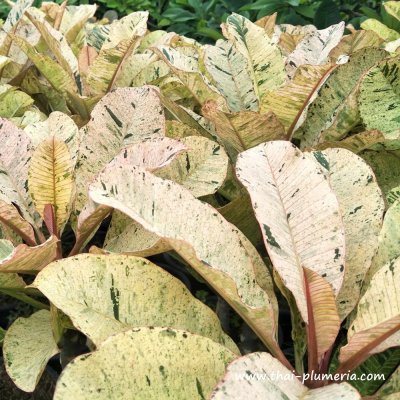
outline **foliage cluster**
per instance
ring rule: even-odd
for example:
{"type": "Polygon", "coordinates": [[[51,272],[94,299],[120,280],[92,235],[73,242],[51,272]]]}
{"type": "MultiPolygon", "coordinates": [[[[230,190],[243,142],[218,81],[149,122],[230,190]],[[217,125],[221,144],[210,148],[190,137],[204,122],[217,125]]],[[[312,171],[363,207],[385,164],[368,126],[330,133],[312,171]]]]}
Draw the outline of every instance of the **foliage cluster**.
{"type": "MultiPolygon", "coordinates": [[[[386,35],[388,27],[374,23],[344,36],[344,22],[319,30],[312,24],[304,27],[277,23],[275,14],[253,22],[233,12],[222,26],[223,39],[208,45],[175,33],[148,30],[148,12],[134,12],[110,24],[91,22],[96,9],[93,5],[67,6],[48,2],[34,9],[32,0],[17,1],[0,32],[0,292],[31,304],[37,310],[28,318],[20,318],[0,331],[3,355],[8,375],[21,390],[33,392],[49,360],[57,357],[63,370],[56,387],[54,399],[258,399],[359,399],[364,395],[386,400],[398,398],[400,391],[400,229],[400,69],[399,40],[386,35]],[[244,347],[242,337],[231,338],[222,327],[218,314],[204,304],[179,280],[157,265],[159,254],[166,255],[224,299],[266,346],[262,351],[244,347]],[[279,335],[284,308],[290,309],[291,347],[282,348],[279,335]],[[384,373],[386,381],[344,380],[349,370],[356,378],[366,373],[384,373]],[[85,338],[83,348],[69,337],[78,331],[85,338]],[[337,382],[310,375],[337,373],[337,382]],[[264,373],[272,379],[251,380],[249,374],[264,373]],[[273,380],[275,374],[289,374],[292,380],[273,380]],[[301,383],[294,375],[311,374],[301,383]]],[[[399,2],[385,2],[385,12],[400,23],[399,2]]]]}
{"type": "MultiPolygon", "coordinates": [[[[99,7],[97,17],[101,19],[107,10],[114,10],[121,17],[135,11],[146,10],[150,12],[149,25],[150,29],[163,29],[183,35],[187,35],[200,41],[209,42],[221,38],[220,29],[220,24],[224,22],[231,12],[237,12],[249,19],[255,20],[274,13],[278,13],[278,23],[287,23],[297,25],[313,24],[321,29],[325,28],[342,20],[353,25],[358,29],[362,21],[368,18],[376,18],[380,20],[379,13],[381,6],[381,1],[369,0],[363,2],[352,0],[320,0],[316,1],[310,0],[254,0],[250,1],[240,0],[209,0],[205,1],[193,0],[102,0],[95,1],[90,0],[68,0],[69,5],[98,3],[99,7]]],[[[5,3],[0,6],[0,18],[5,18],[9,10],[9,6],[5,3]]],[[[36,0],[33,6],[40,6],[41,0],[36,0]]],[[[55,1],[61,5],[62,0],[55,1]]]]}

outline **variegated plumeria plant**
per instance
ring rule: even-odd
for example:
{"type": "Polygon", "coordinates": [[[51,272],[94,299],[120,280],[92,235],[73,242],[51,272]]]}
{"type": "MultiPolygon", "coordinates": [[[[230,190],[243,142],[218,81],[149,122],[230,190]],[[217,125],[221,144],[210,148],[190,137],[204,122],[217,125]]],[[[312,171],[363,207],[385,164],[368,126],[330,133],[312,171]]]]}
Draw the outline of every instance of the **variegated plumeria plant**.
{"type": "MultiPolygon", "coordinates": [[[[45,2],[40,10],[31,7],[32,0],[18,1],[0,32],[1,101],[0,106],[0,211],[1,235],[0,290],[42,309],[27,319],[16,319],[5,334],[3,350],[7,371],[17,386],[26,391],[33,391],[49,359],[59,353],[66,329],[75,329],[87,336],[94,352],[76,358],[65,368],[57,384],[55,399],[152,399],[287,399],[360,399],[360,393],[347,383],[309,378],[303,385],[294,375],[305,373],[347,373],[362,365],[363,371],[372,371],[378,365],[390,378],[374,395],[378,398],[395,398],[400,394],[397,348],[400,343],[399,162],[399,60],[395,46],[370,31],[357,31],[343,37],[343,23],[319,32],[314,26],[275,25],[274,16],[253,23],[234,13],[221,28],[226,39],[205,47],[194,41],[171,33],[146,31],[146,13],[134,13],[110,25],[89,21],[95,10],[92,6],[67,7],[45,2]],[[182,283],[145,258],[171,250],[234,308],[270,351],[241,356],[234,341],[225,334],[216,315],[190,293],[182,283]],[[290,304],[295,361],[293,366],[278,344],[278,295],[290,304]],[[112,214],[103,248],[89,247],[99,225],[112,214]],[[247,373],[290,374],[290,381],[243,379],[247,373]],[[72,226],[76,242],[66,254],[61,234],[72,226]],[[23,274],[36,275],[34,283],[26,287],[23,274]]],[[[380,384],[368,387],[353,382],[363,393],[374,394],[380,384]]]]}

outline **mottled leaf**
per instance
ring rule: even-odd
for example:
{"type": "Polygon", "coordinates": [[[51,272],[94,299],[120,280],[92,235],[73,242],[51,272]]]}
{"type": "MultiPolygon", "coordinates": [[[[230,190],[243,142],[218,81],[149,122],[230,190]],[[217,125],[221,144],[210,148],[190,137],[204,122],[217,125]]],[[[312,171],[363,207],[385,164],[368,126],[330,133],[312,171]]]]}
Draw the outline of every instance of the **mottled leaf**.
{"type": "Polygon", "coordinates": [[[259,107],[259,102],[254,88],[253,83],[248,66],[248,62],[244,55],[235,48],[234,44],[227,41],[218,41],[215,46],[207,45],[204,51],[204,60],[205,66],[212,77],[218,90],[221,92],[227,101],[230,111],[235,112],[248,110],[253,111],[257,111],[259,107]]]}
{"type": "Polygon", "coordinates": [[[119,153],[124,146],[142,141],[150,138],[161,137],[165,136],[165,119],[163,109],[159,99],[157,90],[149,85],[141,88],[128,88],[118,89],[107,95],[97,104],[92,113],[91,121],[81,130],[81,140],[76,172],[77,198],[75,208],[81,210],[86,200],[86,195],[87,186],[98,172],[119,153]]]}
{"type": "Polygon", "coordinates": [[[366,128],[370,130],[378,130],[382,132],[387,140],[397,140],[400,148],[400,129],[399,125],[400,121],[400,86],[399,63],[397,59],[386,61],[373,68],[367,73],[362,81],[358,100],[361,118],[366,128]]]}
{"type": "Polygon", "coordinates": [[[362,398],[355,389],[348,383],[343,383],[339,384],[335,383],[319,389],[309,389],[298,380],[291,370],[286,368],[268,353],[254,353],[238,358],[229,364],[225,376],[218,384],[212,393],[211,400],[241,400],[245,398],[250,398],[254,400],[329,400],[339,398],[345,400],[359,400],[362,398]]]}
{"type": "Polygon", "coordinates": [[[47,310],[42,310],[37,312],[28,318],[18,318],[9,328],[5,336],[3,347],[3,354],[7,373],[11,378],[17,387],[27,392],[33,392],[50,358],[59,352],[56,344],[54,340],[51,328],[50,314],[47,310]]]}
{"type": "Polygon", "coordinates": [[[295,49],[288,57],[286,61],[286,68],[290,77],[292,77],[297,69],[302,65],[318,65],[327,64],[329,53],[340,41],[344,32],[345,24],[344,22],[340,22],[339,24],[333,25],[323,30],[318,30],[308,34],[302,39],[295,49]]]}
{"type": "Polygon", "coordinates": [[[360,80],[367,70],[384,58],[387,54],[384,50],[373,48],[368,48],[357,52],[352,55],[348,63],[338,66],[331,74],[319,90],[316,99],[311,103],[304,123],[299,130],[295,133],[295,137],[301,140],[302,147],[312,146],[328,140],[338,140],[344,137],[351,128],[359,122],[359,116],[356,96],[360,80]]]}
{"type": "Polygon", "coordinates": [[[341,348],[339,359],[344,369],[352,369],[354,364],[358,364],[366,359],[369,355],[381,352],[391,347],[399,345],[400,337],[400,297],[398,288],[400,271],[400,257],[386,264],[378,270],[368,285],[366,291],[360,300],[357,307],[357,314],[348,331],[348,344],[341,348]]]}
{"type": "Polygon", "coordinates": [[[90,197],[97,203],[107,205],[125,213],[149,230],[167,241],[205,280],[209,282],[247,322],[273,352],[279,352],[275,340],[275,316],[276,302],[272,287],[272,282],[265,265],[256,251],[240,231],[223,219],[214,208],[196,199],[185,189],[176,183],[156,177],[150,173],[135,167],[122,166],[107,174],[100,174],[97,179],[89,188],[90,197]]]}
{"type": "Polygon", "coordinates": [[[362,159],[351,152],[344,149],[328,149],[322,152],[314,152],[313,157],[326,171],[331,186],[337,196],[344,225],[346,246],[344,282],[337,299],[338,309],[342,320],[353,310],[358,300],[362,283],[370,265],[378,244],[376,239],[381,227],[385,206],[380,189],[372,170],[362,159]]]}
{"type": "Polygon", "coordinates": [[[65,259],[51,264],[38,275],[33,285],[37,288],[58,308],[71,318],[73,324],[97,345],[113,334],[120,332],[129,328],[145,326],[167,326],[192,332],[212,339],[238,353],[236,346],[230,338],[223,333],[217,316],[201,302],[193,297],[183,283],[148,260],[132,256],[116,255],[100,255],[87,254],[65,259]]]}
{"type": "Polygon", "coordinates": [[[223,26],[223,34],[247,60],[247,68],[251,75],[254,89],[257,99],[261,102],[263,98],[267,93],[280,87],[286,82],[286,76],[284,62],[281,52],[278,46],[274,44],[264,29],[254,24],[244,17],[234,13],[227,18],[226,22],[223,26]]]}
{"type": "Polygon", "coordinates": [[[217,143],[205,138],[197,136],[191,136],[181,139],[181,141],[187,149],[186,153],[178,155],[168,166],[160,170],[156,175],[163,178],[172,180],[180,184],[191,192],[195,197],[199,197],[215,193],[223,183],[227,174],[228,162],[228,158],[223,148],[217,143]]]}
{"type": "Polygon", "coordinates": [[[265,114],[261,114],[250,111],[245,111],[234,113],[225,113],[217,107],[215,103],[210,101],[204,105],[202,111],[205,117],[214,123],[218,137],[224,145],[227,152],[232,160],[236,159],[238,153],[264,142],[277,139],[282,139],[284,136],[284,128],[277,118],[274,113],[270,112],[265,114]]]}
{"type": "Polygon", "coordinates": [[[235,354],[209,339],[180,330],[168,328],[139,328],[121,333],[110,338],[100,346],[96,352],[78,357],[68,365],[57,385],[54,400],[73,400],[78,398],[83,399],[103,400],[129,398],[152,400],[182,399],[203,400],[209,397],[213,387],[223,373],[227,364],[235,358],[235,354]]]}
{"type": "Polygon", "coordinates": [[[337,296],[343,281],[344,272],[345,246],[344,229],[337,199],[321,169],[316,163],[305,157],[291,142],[275,141],[257,146],[240,154],[236,166],[236,175],[249,192],[255,213],[261,228],[265,244],[272,262],[284,284],[293,294],[300,312],[305,322],[308,322],[306,299],[303,280],[303,267],[309,268],[323,277],[332,285],[333,291],[337,296]]]}
{"type": "Polygon", "coordinates": [[[23,244],[18,245],[9,256],[0,261],[0,272],[9,272],[29,274],[34,274],[42,269],[52,261],[54,260],[57,254],[57,249],[58,239],[52,236],[45,242],[35,247],[28,247],[27,245],[23,244]]]}
{"type": "Polygon", "coordinates": [[[28,188],[36,209],[44,220],[46,204],[54,206],[56,234],[61,233],[64,226],[70,216],[73,191],[73,165],[67,145],[62,141],[53,136],[39,144],[35,150],[30,161],[30,165],[28,179],[28,188]]]}

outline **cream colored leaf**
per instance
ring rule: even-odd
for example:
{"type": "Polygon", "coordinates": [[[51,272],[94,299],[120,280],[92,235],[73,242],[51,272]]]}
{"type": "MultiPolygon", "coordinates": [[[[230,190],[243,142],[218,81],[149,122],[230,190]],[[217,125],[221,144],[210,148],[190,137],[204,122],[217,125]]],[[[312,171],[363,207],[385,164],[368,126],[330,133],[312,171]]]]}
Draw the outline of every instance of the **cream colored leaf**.
{"type": "Polygon", "coordinates": [[[74,400],[78,398],[88,400],[102,400],[130,398],[152,400],[182,399],[203,400],[209,397],[213,387],[223,373],[227,364],[237,356],[224,347],[207,338],[171,328],[146,328],[142,327],[115,335],[103,343],[96,352],[78,357],[68,365],[57,385],[54,400],[74,400]]]}
{"type": "Polygon", "coordinates": [[[24,240],[28,244],[32,246],[36,246],[36,241],[34,231],[31,225],[23,218],[21,216],[15,206],[9,203],[5,200],[0,200],[0,222],[9,228],[24,240]]]}
{"type": "Polygon", "coordinates": [[[52,112],[46,120],[32,123],[26,126],[24,130],[31,140],[32,145],[36,147],[43,141],[52,137],[65,143],[69,150],[72,161],[74,165],[77,156],[79,144],[79,129],[71,117],[61,112],[55,111],[57,112],[52,112]]]}
{"type": "Polygon", "coordinates": [[[72,77],[75,84],[75,90],[79,93],[81,85],[79,74],[78,61],[69,45],[62,34],[48,23],[45,18],[45,14],[35,8],[31,7],[26,12],[27,16],[40,33],[42,38],[58,62],[67,73],[72,77]]]}
{"type": "Polygon", "coordinates": [[[250,194],[254,210],[262,231],[265,245],[273,264],[284,284],[293,294],[300,312],[305,322],[308,322],[306,300],[303,279],[303,266],[323,276],[331,285],[336,296],[343,282],[345,253],[344,229],[337,199],[321,169],[316,163],[308,159],[290,142],[275,141],[262,144],[240,154],[236,165],[236,174],[250,194]]]}
{"type": "Polygon", "coordinates": [[[222,147],[217,143],[205,138],[196,136],[190,136],[180,140],[184,145],[188,149],[186,153],[178,155],[168,166],[157,172],[157,176],[175,181],[190,191],[195,197],[199,197],[215,193],[223,183],[226,177],[228,165],[228,158],[222,147]]]}
{"type": "Polygon", "coordinates": [[[147,26],[148,12],[135,12],[115,21],[104,29],[105,39],[98,56],[89,68],[87,75],[87,82],[93,94],[105,94],[113,88],[123,65],[127,61],[134,51],[140,45],[141,37],[147,32],[147,26]]]}
{"type": "Polygon", "coordinates": [[[298,68],[289,84],[270,93],[263,100],[261,107],[261,112],[266,112],[271,111],[275,113],[278,118],[283,124],[286,130],[288,130],[288,134],[292,133],[299,119],[301,114],[314,94],[320,87],[328,77],[335,67],[333,64],[327,64],[323,65],[303,65],[298,68]]]}
{"type": "Polygon", "coordinates": [[[341,363],[350,362],[358,357],[365,356],[361,359],[363,360],[369,355],[381,352],[391,347],[400,345],[400,293],[399,289],[400,275],[400,258],[389,262],[379,269],[369,283],[364,294],[361,298],[358,304],[356,316],[348,331],[348,344],[341,348],[339,359],[341,363]]]}
{"type": "Polygon", "coordinates": [[[234,113],[225,113],[219,109],[214,102],[209,101],[203,106],[202,111],[204,116],[214,123],[217,134],[223,144],[231,159],[235,160],[238,153],[245,150],[267,141],[284,138],[284,128],[277,118],[274,113],[270,112],[266,114],[261,114],[250,111],[245,111],[234,113]]]}
{"type": "Polygon", "coordinates": [[[32,200],[27,189],[28,173],[29,161],[32,156],[32,145],[30,139],[24,132],[8,121],[0,118],[0,133],[2,140],[2,150],[0,150],[0,184],[0,197],[8,204],[13,203],[18,207],[23,217],[31,224],[41,228],[41,223],[40,218],[34,209],[32,200]]]}
{"type": "Polygon", "coordinates": [[[326,64],[329,60],[329,53],[340,41],[343,35],[345,26],[345,22],[340,22],[339,24],[333,25],[323,30],[318,30],[308,34],[300,42],[296,47],[296,48],[288,57],[286,61],[286,68],[290,77],[292,77],[297,69],[302,65],[319,65],[326,64]]]}
{"type": "Polygon", "coordinates": [[[371,168],[359,157],[346,149],[328,149],[322,152],[314,152],[313,157],[326,171],[330,184],[338,199],[345,230],[346,252],[344,282],[337,298],[338,309],[342,320],[351,312],[357,303],[360,295],[361,286],[370,265],[378,244],[376,239],[380,232],[385,206],[381,191],[371,168]]]}
{"type": "Polygon", "coordinates": [[[30,163],[28,182],[29,191],[33,200],[35,207],[40,214],[44,219],[45,206],[49,204],[54,206],[55,221],[57,229],[57,234],[61,232],[70,215],[73,190],[73,165],[67,145],[62,141],[53,136],[39,144],[32,156],[30,163]]]}
{"type": "Polygon", "coordinates": [[[150,86],[139,88],[128,88],[118,89],[108,94],[97,104],[92,113],[92,119],[80,132],[81,140],[76,171],[77,198],[75,207],[79,212],[83,207],[87,198],[87,186],[98,172],[120,152],[123,147],[130,144],[142,142],[147,139],[165,136],[165,120],[163,108],[160,102],[157,89],[150,86]]]}
{"type": "Polygon", "coordinates": [[[386,57],[387,53],[384,50],[371,47],[360,50],[354,53],[350,58],[349,62],[338,66],[330,75],[318,91],[318,95],[309,106],[306,119],[299,130],[295,134],[296,138],[300,139],[302,148],[314,146],[327,140],[339,140],[344,137],[353,126],[359,122],[359,117],[357,100],[359,83],[363,76],[371,67],[386,57]]]}
{"type": "Polygon", "coordinates": [[[46,242],[34,247],[28,247],[27,245],[23,244],[18,245],[8,257],[0,261],[0,273],[7,272],[30,274],[35,274],[56,258],[57,252],[58,239],[52,235],[46,242]]]}
{"type": "Polygon", "coordinates": [[[262,260],[254,248],[241,232],[222,218],[214,208],[196,199],[185,189],[174,182],[161,179],[137,167],[122,166],[99,176],[89,189],[89,194],[94,202],[112,207],[126,214],[150,231],[163,238],[237,311],[274,353],[278,351],[275,340],[276,328],[276,300],[273,292],[271,279],[262,260]],[[262,281],[267,281],[263,288],[259,287],[257,274],[262,272],[262,281]]]}
{"type": "Polygon", "coordinates": [[[59,64],[49,56],[40,52],[32,45],[28,41],[17,36],[11,36],[15,42],[48,81],[55,90],[63,93],[68,92],[74,93],[77,89],[76,83],[73,77],[59,64]]]}
{"type": "Polygon", "coordinates": [[[194,49],[192,54],[186,54],[180,49],[162,45],[152,48],[156,53],[169,67],[173,73],[180,80],[184,86],[201,106],[208,100],[215,100],[221,107],[225,107],[226,102],[224,98],[217,89],[208,80],[206,76],[202,72],[199,65],[199,54],[194,49]]]}
{"type": "Polygon", "coordinates": [[[337,384],[335,383],[319,389],[309,389],[301,383],[293,373],[269,354],[260,352],[251,354],[238,358],[229,364],[225,375],[215,388],[211,396],[210,400],[241,400],[245,399],[260,400],[329,400],[333,399],[354,400],[361,400],[361,397],[356,390],[350,384],[346,383],[337,384]]]}
{"type": "Polygon", "coordinates": [[[204,51],[204,63],[207,70],[213,78],[216,86],[223,95],[227,101],[230,111],[235,112],[248,110],[253,111],[257,111],[259,107],[259,100],[256,94],[248,67],[248,63],[244,55],[236,49],[234,45],[227,41],[218,41],[216,46],[206,45],[204,51]]]}
{"type": "Polygon", "coordinates": [[[11,61],[8,57],[1,55],[0,56],[0,69],[1,69],[5,66],[11,61]]]}
{"type": "Polygon", "coordinates": [[[97,345],[113,334],[120,332],[129,328],[145,326],[167,326],[192,332],[212,339],[238,353],[237,345],[223,332],[216,314],[198,300],[193,297],[183,283],[148,260],[132,256],[116,255],[101,255],[85,254],[55,262],[50,265],[38,275],[33,285],[38,289],[58,308],[71,318],[73,324],[97,345]]]}
{"type": "Polygon", "coordinates": [[[286,76],[284,62],[281,52],[278,46],[274,44],[264,29],[254,24],[244,17],[234,13],[227,18],[226,24],[223,27],[223,34],[247,60],[247,67],[251,75],[256,96],[260,102],[267,93],[280,87],[286,82],[286,76]]]}
{"type": "Polygon", "coordinates": [[[377,247],[376,251],[372,260],[372,262],[365,279],[365,284],[364,288],[368,287],[367,285],[378,270],[391,261],[400,257],[400,249],[399,245],[400,241],[399,218],[400,218],[400,198],[391,205],[385,214],[381,231],[375,237],[376,243],[375,247],[377,247]]]}
{"type": "Polygon", "coordinates": [[[68,6],[65,11],[60,26],[60,30],[64,35],[68,43],[72,45],[75,41],[88,20],[93,17],[96,11],[97,7],[96,5],[81,5],[77,6],[68,6]]]}
{"type": "Polygon", "coordinates": [[[114,210],[109,228],[107,232],[103,248],[104,252],[97,249],[102,254],[107,254],[108,252],[117,253],[147,257],[171,250],[171,246],[163,240],[157,235],[149,231],[135,221],[129,218],[124,214],[116,210],[114,210]]]}
{"type": "Polygon", "coordinates": [[[384,42],[379,36],[372,31],[363,30],[359,30],[343,37],[337,46],[332,49],[329,56],[335,60],[337,60],[343,55],[350,55],[359,50],[363,49],[367,47],[379,47],[384,42]]]}
{"type": "Polygon", "coordinates": [[[14,4],[8,15],[6,20],[3,25],[1,29],[8,33],[17,25],[20,20],[24,15],[25,11],[33,4],[34,0],[18,0],[14,4]]]}
{"type": "Polygon", "coordinates": [[[9,328],[5,336],[3,347],[3,354],[7,373],[11,378],[17,387],[26,392],[33,392],[50,358],[59,352],[58,348],[54,340],[51,328],[50,313],[45,310],[37,312],[28,318],[18,318],[9,328]]]}
{"type": "MultiPolygon", "coordinates": [[[[151,171],[161,168],[169,164],[177,154],[183,152],[186,148],[184,144],[165,137],[161,137],[144,141],[125,148],[105,167],[104,171],[111,171],[120,165],[133,166],[139,166],[151,171]]],[[[111,211],[109,207],[99,206],[89,200],[78,217],[77,238],[72,254],[78,251],[90,238],[102,221],[111,211]]],[[[141,250],[138,246],[148,247],[146,243],[150,236],[142,228],[138,231],[146,236],[146,240],[139,245],[135,236],[130,238],[130,242],[135,243],[136,249],[141,250]]],[[[154,234],[149,234],[155,242],[157,239],[154,234]]],[[[119,226],[118,222],[117,224],[113,224],[114,227],[119,226]]],[[[130,249],[125,251],[131,253],[130,249]]],[[[113,236],[114,232],[109,234],[113,236]]]]}

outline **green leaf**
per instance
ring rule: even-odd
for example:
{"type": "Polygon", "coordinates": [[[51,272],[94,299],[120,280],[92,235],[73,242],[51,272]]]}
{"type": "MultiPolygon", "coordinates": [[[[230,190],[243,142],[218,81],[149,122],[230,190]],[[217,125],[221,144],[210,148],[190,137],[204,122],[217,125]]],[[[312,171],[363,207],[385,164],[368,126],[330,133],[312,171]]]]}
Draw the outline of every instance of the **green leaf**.
{"type": "Polygon", "coordinates": [[[392,151],[388,151],[384,150],[380,151],[371,151],[367,150],[360,153],[360,156],[365,159],[372,168],[374,172],[380,187],[385,196],[387,205],[393,204],[400,196],[400,165],[399,161],[400,157],[400,153],[398,150],[392,151]]]}
{"type": "Polygon", "coordinates": [[[320,4],[315,13],[314,18],[314,23],[319,29],[326,28],[341,21],[340,11],[336,3],[330,0],[323,0],[320,4]]]}
{"type": "Polygon", "coordinates": [[[382,227],[377,238],[377,248],[366,278],[366,284],[370,281],[375,273],[383,266],[389,262],[399,257],[400,257],[400,249],[399,245],[400,241],[400,232],[398,228],[398,224],[400,216],[400,198],[395,203],[391,205],[385,214],[382,227]]]}
{"type": "Polygon", "coordinates": [[[24,113],[27,110],[31,107],[34,101],[30,96],[14,87],[7,85],[0,85],[0,117],[6,118],[21,117],[24,113]]]}
{"type": "Polygon", "coordinates": [[[141,327],[115,335],[106,341],[93,353],[78,357],[68,365],[58,383],[54,397],[55,400],[91,399],[102,400],[129,398],[152,400],[182,399],[201,400],[208,398],[214,386],[224,371],[227,364],[237,356],[231,351],[207,338],[171,328],[145,328],[141,327]]]}
{"type": "MultiPolygon", "coordinates": [[[[373,395],[382,384],[383,383],[387,384],[390,376],[396,369],[400,363],[400,349],[393,348],[395,349],[390,349],[382,353],[371,356],[362,364],[352,372],[357,375],[358,379],[353,379],[351,383],[363,396],[373,395]],[[383,375],[384,379],[366,380],[360,379],[363,373],[365,377],[369,374],[383,375]]],[[[380,390],[378,393],[382,393],[384,391],[380,390]]]]}
{"type": "Polygon", "coordinates": [[[5,335],[3,347],[3,354],[7,372],[18,388],[28,392],[33,392],[50,358],[59,352],[56,344],[54,340],[51,328],[50,313],[45,309],[34,314],[28,318],[18,318],[10,327],[5,335]]]}

